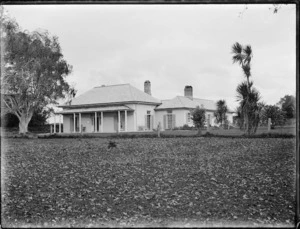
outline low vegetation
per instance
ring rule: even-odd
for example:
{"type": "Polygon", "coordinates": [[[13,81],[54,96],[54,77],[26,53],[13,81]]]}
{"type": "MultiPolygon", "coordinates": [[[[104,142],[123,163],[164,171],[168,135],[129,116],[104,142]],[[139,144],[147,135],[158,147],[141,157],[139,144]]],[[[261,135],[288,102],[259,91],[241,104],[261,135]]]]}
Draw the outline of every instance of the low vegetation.
{"type": "Polygon", "coordinates": [[[208,138],[199,137],[195,138],[157,138],[119,139],[115,138],[69,139],[25,139],[3,138],[2,157],[2,223],[3,227],[16,226],[58,226],[62,227],[79,226],[95,227],[118,226],[142,226],[237,225],[267,226],[265,225],[293,226],[295,211],[295,138],[290,139],[208,138]]]}

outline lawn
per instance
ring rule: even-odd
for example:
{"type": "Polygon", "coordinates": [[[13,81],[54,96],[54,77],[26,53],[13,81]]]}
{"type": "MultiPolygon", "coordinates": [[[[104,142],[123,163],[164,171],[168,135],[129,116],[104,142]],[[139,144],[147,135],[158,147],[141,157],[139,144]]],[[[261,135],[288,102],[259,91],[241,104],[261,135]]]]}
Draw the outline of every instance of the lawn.
{"type": "Polygon", "coordinates": [[[295,172],[296,168],[295,149],[295,138],[284,139],[280,138],[249,139],[245,138],[180,138],[144,138],[108,139],[104,138],[40,139],[2,139],[1,167],[2,171],[2,209],[1,213],[3,227],[12,226],[59,226],[64,227],[148,226],[206,226],[219,225],[268,226],[272,225],[293,227],[294,223],[295,209],[295,172]]]}

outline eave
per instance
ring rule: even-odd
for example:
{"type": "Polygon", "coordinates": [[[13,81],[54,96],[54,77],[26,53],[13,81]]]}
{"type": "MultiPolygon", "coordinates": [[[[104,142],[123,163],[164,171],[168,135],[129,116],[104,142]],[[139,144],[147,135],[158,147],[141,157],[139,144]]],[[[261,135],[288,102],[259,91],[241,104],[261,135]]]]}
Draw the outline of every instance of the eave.
{"type": "Polygon", "coordinates": [[[138,101],[125,101],[123,102],[104,103],[88,104],[68,105],[61,105],[57,107],[70,109],[77,108],[87,108],[92,107],[107,106],[122,105],[131,104],[135,104],[152,105],[160,105],[161,103],[150,102],[138,101]]]}

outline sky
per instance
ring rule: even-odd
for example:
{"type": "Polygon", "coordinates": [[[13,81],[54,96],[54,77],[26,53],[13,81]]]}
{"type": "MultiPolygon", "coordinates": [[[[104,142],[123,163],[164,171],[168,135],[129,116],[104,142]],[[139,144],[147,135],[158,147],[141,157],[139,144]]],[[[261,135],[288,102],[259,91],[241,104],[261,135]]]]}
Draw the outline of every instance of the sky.
{"type": "Polygon", "coordinates": [[[253,52],[253,58],[251,62],[252,79],[261,96],[261,101],[274,106],[284,95],[296,95],[296,9],[295,4],[283,5],[275,15],[269,8],[273,5],[231,4],[223,5],[219,4],[157,5],[101,5],[8,5],[4,6],[10,16],[16,20],[23,30],[33,31],[37,29],[48,30],[51,36],[58,36],[64,58],[73,68],[72,73],[67,76],[67,81],[77,89],[77,96],[97,86],[129,83],[140,90],[144,90],[144,81],[149,80],[151,84],[152,97],[162,100],[184,95],[184,86],[192,85],[194,97],[214,100],[225,99],[230,109],[234,110],[238,105],[236,97],[236,86],[245,79],[241,67],[237,64],[233,64],[232,59],[231,47],[236,42],[245,45],[251,45],[253,52]]]}

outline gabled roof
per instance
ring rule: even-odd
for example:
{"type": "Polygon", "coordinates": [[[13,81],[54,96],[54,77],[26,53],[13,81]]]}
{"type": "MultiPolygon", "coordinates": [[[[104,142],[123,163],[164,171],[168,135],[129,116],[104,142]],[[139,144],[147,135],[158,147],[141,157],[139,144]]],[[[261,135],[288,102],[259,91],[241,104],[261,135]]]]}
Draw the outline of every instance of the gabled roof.
{"type": "Polygon", "coordinates": [[[156,108],[156,110],[165,109],[184,108],[189,108],[187,109],[194,108],[197,106],[200,106],[201,108],[202,104],[204,108],[210,110],[216,110],[216,106],[215,102],[211,100],[201,99],[195,98],[191,99],[187,97],[182,96],[178,96],[174,98],[169,100],[162,100],[162,104],[156,108]]]}
{"type": "MultiPolygon", "coordinates": [[[[73,99],[71,106],[89,105],[98,104],[118,104],[127,102],[153,104],[161,104],[161,101],[142,91],[134,87],[129,84],[121,84],[117,85],[112,85],[95,87],[83,94],[73,99]]],[[[63,107],[69,107],[67,106],[60,106],[63,107]]]]}

